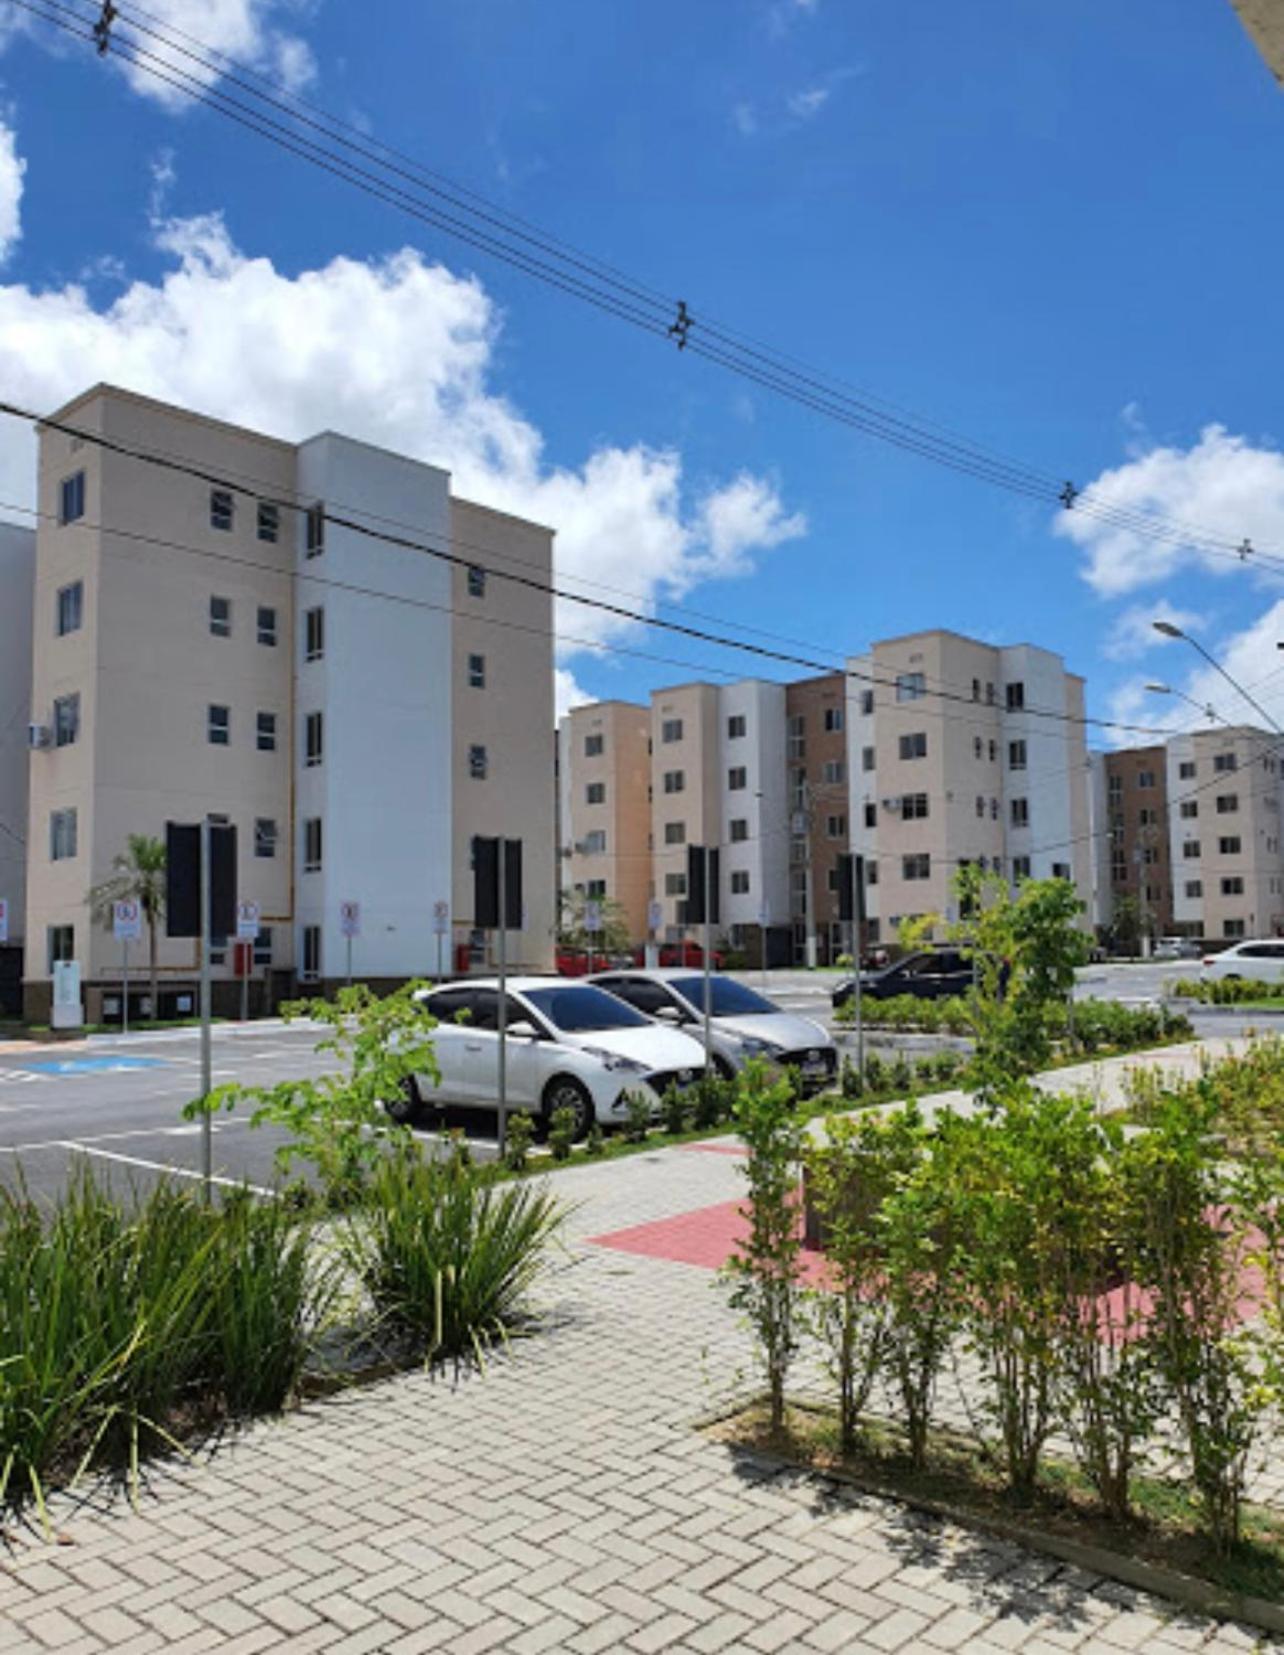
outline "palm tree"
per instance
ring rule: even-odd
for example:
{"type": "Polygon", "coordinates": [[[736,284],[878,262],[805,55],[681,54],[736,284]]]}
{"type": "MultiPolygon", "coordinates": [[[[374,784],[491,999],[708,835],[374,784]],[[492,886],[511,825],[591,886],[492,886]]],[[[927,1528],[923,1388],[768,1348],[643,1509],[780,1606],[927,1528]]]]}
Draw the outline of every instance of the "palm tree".
{"type": "Polygon", "coordinates": [[[154,1022],[158,1015],[158,927],[165,914],[166,882],[166,846],[164,841],[144,834],[130,834],[126,851],[113,858],[111,877],[91,889],[88,899],[94,921],[111,927],[115,902],[132,900],[137,902],[148,927],[151,1015],[154,1022]]]}

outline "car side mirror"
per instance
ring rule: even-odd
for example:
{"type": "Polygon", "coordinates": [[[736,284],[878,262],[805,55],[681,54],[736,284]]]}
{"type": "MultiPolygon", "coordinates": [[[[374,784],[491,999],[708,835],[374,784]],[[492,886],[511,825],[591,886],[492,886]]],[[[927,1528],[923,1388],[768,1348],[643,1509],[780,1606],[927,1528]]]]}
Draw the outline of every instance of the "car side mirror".
{"type": "Polygon", "coordinates": [[[659,1020],[680,1024],[687,1020],[681,1009],[672,1005],[665,1005],[657,1009],[653,1015],[659,1020]]]}
{"type": "Polygon", "coordinates": [[[509,1037],[528,1039],[536,1039],[540,1038],[539,1032],[535,1025],[529,1021],[522,1019],[508,1025],[506,1032],[509,1037]]]}

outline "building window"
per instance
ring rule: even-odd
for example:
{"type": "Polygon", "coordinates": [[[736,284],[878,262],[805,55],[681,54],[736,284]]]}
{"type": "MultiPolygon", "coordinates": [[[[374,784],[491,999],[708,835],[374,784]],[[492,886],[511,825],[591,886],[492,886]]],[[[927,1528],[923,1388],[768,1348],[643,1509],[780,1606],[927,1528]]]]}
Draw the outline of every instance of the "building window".
{"type": "Polygon", "coordinates": [[[1069,881],[1071,878],[1071,868],[1069,864],[1058,862],[1052,863],[1052,877],[1058,879],[1069,881]]]}
{"type": "Polygon", "coordinates": [[[842,784],[846,778],[845,762],[839,760],[824,761],[822,768],[822,783],[833,785],[842,784]]]}
{"type": "Polygon", "coordinates": [[[1242,919],[1226,919],[1223,923],[1223,938],[1233,939],[1243,938],[1246,934],[1246,922],[1242,919]]]}
{"type": "Polygon", "coordinates": [[[599,781],[586,784],[585,796],[587,805],[599,805],[605,803],[606,795],[606,787],[604,782],[599,781]]]}
{"type": "Polygon", "coordinates": [[[1018,881],[1031,878],[1032,860],[1028,855],[1020,855],[1013,858],[1012,867],[1012,873],[1014,881],[1018,881]]]}
{"type": "Polygon", "coordinates": [[[59,522],[64,525],[80,519],[85,515],[85,472],[81,470],[61,481],[59,496],[59,522]]]}
{"type": "Polygon", "coordinates": [[[209,630],[212,636],[227,638],[231,636],[232,624],[232,608],[230,599],[220,596],[211,596],[209,600],[209,630]]]}
{"type": "Polygon", "coordinates": [[[230,712],[227,706],[210,704],[207,710],[207,739],[210,744],[228,746],[230,742],[230,712]]]}
{"type": "Polygon", "coordinates": [[[1234,752],[1214,755],[1213,768],[1215,773],[1225,773],[1234,772],[1237,768],[1237,758],[1234,752]]]}
{"type": "Polygon", "coordinates": [[[870,829],[876,827],[877,814],[876,805],[873,803],[866,803],[863,808],[863,819],[865,828],[870,829]]]}
{"type": "Polygon", "coordinates": [[[898,746],[899,756],[901,760],[912,760],[927,757],[927,738],[926,731],[900,735],[898,746]]]}
{"type": "Polygon", "coordinates": [[[1187,801],[1180,804],[1180,815],[1182,819],[1194,819],[1198,817],[1198,803],[1195,801],[1187,801]]]}
{"type": "Polygon", "coordinates": [[[1148,846],[1142,849],[1141,861],[1145,866],[1153,866],[1157,864],[1159,859],[1158,849],[1152,846],[1148,846]]]}
{"type": "Polygon", "coordinates": [[[230,532],[234,525],[234,502],[232,492],[215,488],[210,494],[209,510],[211,527],[222,532],[230,532]]]}
{"type": "Polygon", "coordinates": [[[254,854],[257,859],[275,859],[278,836],[278,825],[274,819],[256,818],[254,826],[254,854]]]}
{"type": "Polygon", "coordinates": [[[728,791],[735,791],[744,790],[747,786],[747,768],[742,767],[732,767],[728,772],[728,791]]]}
{"type": "Polygon", "coordinates": [[[803,759],[805,755],[805,719],[802,714],[789,715],[787,723],[787,758],[794,761],[803,759]]]}
{"type": "Polygon", "coordinates": [[[469,773],[471,779],[487,779],[488,771],[488,756],[486,746],[478,744],[469,746],[469,773]]]}
{"type": "Polygon", "coordinates": [[[317,502],[307,508],[305,515],[305,557],[311,558],[321,555],[324,550],[325,526],[325,509],[323,503],[317,502]]]}
{"type": "Polygon", "coordinates": [[[1188,840],[1183,842],[1182,853],[1184,858],[1189,859],[1199,858],[1201,854],[1201,845],[1199,840],[1188,840]]]}
{"type": "Polygon", "coordinates": [[[1237,855],[1241,853],[1242,845],[1240,836],[1225,836],[1219,838],[1218,845],[1219,853],[1223,855],[1237,855]]]}
{"type": "Polygon", "coordinates": [[[875,703],[873,690],[867,689],[861,692],[860,703],[861,712],[863,716],[873,716],[875,703]]]}
{"type": "Polygon", "coordinates": [[[998,755],[997,741],[991,739],[988,744],[988,755],[990,762],[996,762],[998,755]]]}
{"type": "Polygon", "coordinates": [[[1011,808],[1010,817],[1012,826],[1023,828],[1029,826],[1029,809],[1028,798],[1016,798],[1011,801],[1011,808]]]}
{"type": "Polygon", "coordinates": [[[78,828],[77,810],[73,807],[53,811],[50,816],[50,860],[55,861],[74,859],[77,854],[78,828]]]}
{"type": "Polygon", "coordinates": [[[1019,681],[1006,684],[1006,706],[1008,711],[1016,711],[1024,709],[1024,683],[1019,681]]]}
{"type": "Polygon", "coordinates": [[[732,870],[730,877],[730,890],[732,895],[748,895],[750,890],[750,873],[746,870],[732,870]]]}
{"type": "Polygon", "coordinates": [[[323,715],[321,711],[307,713],[305,720],[304,759],[305,767],[318,767],[322,765],[324,756],[324,728],[323,715]]]}
{"type": "Polygon", "coordinates": [[[275,753],[277,745],[277,721],[275,713],[259,711],[257,715],[256,726],[256,743],[258,751],[275,753]]]}
{"type": "Polygon", "coordinates": [[[1242,877],[1236,876],[1222,878],[1220,882],[1220,888],[1222,896],[1229,896],[1242,895],[1244,891],[1244,882],[1242,877]]]}
{"type": "Polygon", "coordinates": [[[927,819],[929,812],[928,795],[924,792],[901,795],[900,805],[902,820],[927,819]]]}
{"type": "Polygon", "coordinates": [[[468,681],[469,687],[481,689],[485,687],[485,660],[483,655],[473,653],[468,655],[468,681]]]}
{"type": "Polygon", "coordinates": [[[1122,777],[1116,773],[1108,776],[1108,794],[1111,803],[1118,803],[1122,796],[1122,777]]]}
{"type": "Polygon", "coordinates": [[[663,779],[663,792],[669,795],[683,792],[685,787],[685,775],[682,770],[664,772],[663,779]]]}
{"type": "Polygon", "coordinates": [[[727,731],[728,739],[737,739],[745,737],[747,732],[747,720],[745,715],[741,714],[730,715],[727,721],[727,731]]]}
{"type": "Polygon", "coordinates": [[[604,737],[601,733],[588,735],[585,739],[585,757],[591,757],[602,756],[604,749],[604,737]]]}
{"type": "Polygon", "coordinates": [[[605,853],[607,846],[607,836],[605,830],[597,829],[587,833],[583,842],[583,853],[591,855],[605,853]]]}
{"type": "Polygon", "coordinates": [[[823,726],[826,732],[834,733],[841,732],[844,728],[844,710],[840,707],[825,707],[823,717],[823,726]]]}
{"type": "Polygon", "coordinates": [[[303,871],[307,873],[320,871],[322,866],[322,818],[312,817],[304,820],[303,847],[303,871]]]}
{"type": "Polygon", "coordinates": [[[585,887],[585,894],[589,900],[605,900],[607,896],[607,882],[605,878],[589,879],[585,887]]]}
{"type": "Polygon", "coordinates": [[[867,773],[875,770],[876,758],[876,749],[872,746],[865,746],[862,750],[862,770],[867,773]]]}
{"type": "Polygon", "coordinates": [[[665,895],[681,897],[686,895],[687,885],[685,872],[670,872],[665,875],[665,895]]]}
{"type": "Polygon", "coordinates": [[[826,837],[831,840],[845,840],[847,833],[847,818],[845,814],[827,815],[826,824],[826,837]]]}
{"type": "Polygon", "coordinates": [[[267,926],[260,926],[258,933],[252,944],[252,957],[254,965],[270,967],[273,959],[272,940],[272,928],[267,926]]]}
{"type": "Polygon", "coordinates": [[[931,874],[931,859],[928,853],[916,853],[902,857],[902,876],[906,881],[929,879],[931,874]]]}
{"type": "Polygon", "coordinates": [[[74,744],[78,737],[80,721],[80,693],[73,693],[55,699],[53,705],[53,722],[55,746],[62,747],[74,744]]]}
{"type": "Polygon", "coordinates": [[[58,589],[56,600],[56,635],[64,636],[79,630],[83,619],[83,582],[77,581],[58,589]]]}
{"type": "Polygon", "coordinates": [[[979,736],[973,739],[974,756],[978,761],[984,758],[984,742],[979,736]]]}
{"type": "Polygon", "coordinates": [[[1156,783],[1155,773],[1147,770],[1142,770],[1137,773],[1137,785],[1139,789],[1150,789],[1155,787],[1156,783]]]}
{"type": "Polygon", "coordinates": [[[478,566],[469,566],[467,573],[467,592],[470,597],[484,598],[486,590],[486,571],[478,566]]]}
{"type": "Polygon", "coordinates": [[[1138,822],[1141,827],[1156,826],[1158,822],[1158,813],[1154,808],[1142,807],[1138,813],[1138,822]]]}
{"type": "Polygon", "coordinates": [[[47,951],[48,975],[53,976],[53,969],[56,964],[71,961],[75,956],[74,929],[73,925],[52,925],[47,928],[47,951]]]}
{"type": "Polygon", "coordinates": [[[866,885],[874,885],[878,883],[878,864],[875,858],[871,857],[867,857],[865,862],[866,874],[866,885]]]}
{"type": "Polygon", "coordinates": [[[995,685],[991,682],[987,682],[986,687],[986,703],[993,706],[995,702],[995,685]]]}
{"type": "Polygon", "coordinates": [[[979,703],[981,699],[981,681],[977,678],[972,678],[972,701],[979,703]]]}
{"type": "Polygon", "coordinates": [[[730,842],[735,843],[746,842],[749,837],[749,821],[744,818],[731,819],[729,826],[729,834],[730,842]]]}
{"type": "Polygon", "coordinates": [[[1194,899],[1202,897],[1202,881],[1198,880],[1194,880],[1185,882],[1184,889],[1185,896],[1189,899],[1194,899]]]}
{"type": "Polygon", "coordinates": [[[925,675],[921,672],[900,673],[896,679],[896,701],[901,702],[915,700],[925,696],[925,675]]]}
{"type": "Polygon", "coordinates": [[[307,610],[305,614],[305,661],[312,662],[320,660],[324,657],[325,640],[324,609],[318,606],[307,610]]]}
{"type": "Polygon", "coordinates": [[[1238,794],[1220,795],[1216,797],[1216,811],[1220,814],[1236,813],[1238,809],[1238,794]]]}
{"type": "Polygon", "coordinates": [[[320,978],[322,943],[321,926],[307,925],[302,928],[301,970],[299,975],[305,980],[314,981],[320,978]]]}
{"type": "Polygon", "coordinates": [[[667,822],[664,829],[664,841],[666,845],[680,845],[685,844],[686,840],[685,822],[667,822]]]}
{"type": "Polygon", "coordinates": [[[275,647],[278,641],[277,612],[273,606],[259,606],[257,610],[257,642],[264,647],[275,647]]]}
{"type": "Polygon", "coordinates": [[[257,506],[257,539],[262,542],[276,544],[279,538],[280,514],[279,507],[274,504],[260,501],[257,506]]]}
{"type": "Polygon", "coordinates": [[[1025,739],[1009,741],[1008,752],[1009,769],[1013,771],[1024,771],[1027,767],[1027,747],[1025,739]]]}
{"type": "Polygon", "coordinates": [[[975,801],[975,806],[976,816],[981,819],[985,818],[986,802],[984,796],[977,795],[975,801]]]}
{"type": "Polygon", "coordinates": [[[1186,780],[1193,779],[1196,775],[1197,769],[1195,761],[1180,761],[1178,768],[1179,779],[1186,780]]]}
{"type": "Polygon", "coordinates": [[[683,721],[679,719],[667,719],[662,722],[661,729],[661,737],[662,743],[674,743],[682,740],[683,734],[683,721]]]}

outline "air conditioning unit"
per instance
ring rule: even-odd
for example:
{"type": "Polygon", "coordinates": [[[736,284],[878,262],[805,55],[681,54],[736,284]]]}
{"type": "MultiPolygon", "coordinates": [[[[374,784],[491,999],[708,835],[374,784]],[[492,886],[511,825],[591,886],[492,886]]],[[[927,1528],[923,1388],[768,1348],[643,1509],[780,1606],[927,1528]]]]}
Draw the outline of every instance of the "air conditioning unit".
{"type": "Polygon", "coordinates": [[[52,735],[50,726],[31,722],[28,726],[28,747],[33,750],[46,749],[52,745],[52,735]]]}

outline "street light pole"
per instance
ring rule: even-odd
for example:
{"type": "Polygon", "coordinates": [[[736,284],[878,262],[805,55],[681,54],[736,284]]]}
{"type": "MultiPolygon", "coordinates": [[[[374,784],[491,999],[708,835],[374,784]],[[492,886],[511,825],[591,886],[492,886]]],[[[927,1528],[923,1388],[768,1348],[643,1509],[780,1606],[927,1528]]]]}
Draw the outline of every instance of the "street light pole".
{"type": "Polygon", "coordinates": [[[1284,735],[1284,729],[1251,693],[1234,678],[1198,640],[1170,621],[1158,619],[1152,622],[1153,628],[1162,635],[1174,639],[1186,641],[1259,715],[1277,734],[1284,735]]]}

